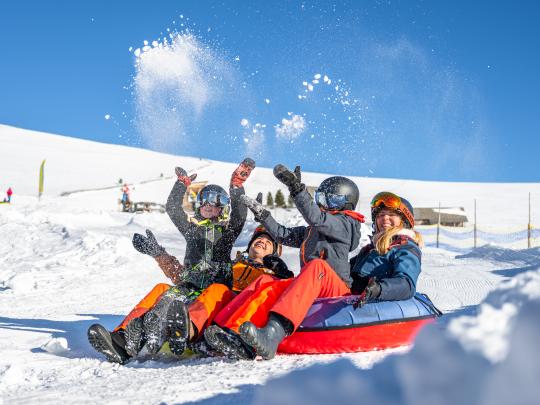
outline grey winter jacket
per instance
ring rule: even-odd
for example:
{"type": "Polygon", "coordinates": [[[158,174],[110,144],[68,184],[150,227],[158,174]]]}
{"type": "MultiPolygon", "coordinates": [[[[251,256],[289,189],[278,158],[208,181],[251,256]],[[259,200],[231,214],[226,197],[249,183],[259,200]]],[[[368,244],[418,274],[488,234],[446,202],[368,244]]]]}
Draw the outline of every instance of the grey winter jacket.
{"type": "Polygon", "coordinates": [[[352,282],[348,256],[359,244],[361,228],[361,222],[363,222],[363,216],[353,211],[342,211],[332,212],[320,210],[308,192],[303,190],[294,197],[294,202],[308,225],[289,228],[277,223],[271,215],[266,216],[262,222],[267,231],[280,243],[287,246],[300,248],[300,263],[302,267],[311,260],[319,258],[324,258],[342,280],[350,287],[352,282]]]}

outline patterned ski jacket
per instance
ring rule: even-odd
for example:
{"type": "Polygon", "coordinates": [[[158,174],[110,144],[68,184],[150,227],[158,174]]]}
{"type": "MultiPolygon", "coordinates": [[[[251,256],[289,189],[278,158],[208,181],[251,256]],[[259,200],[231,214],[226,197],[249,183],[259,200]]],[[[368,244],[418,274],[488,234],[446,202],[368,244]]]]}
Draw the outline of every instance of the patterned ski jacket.
{"type": "Polygon", "coordinates": [[[247,207],[239,202],[239,197],[245,193],[243,187],[230,189],[231,205],[231,211],[228,221],[216,222],[195,217],[189,218],[182,206],[183,198],[187,188],[181,181],[176,181],[167,200],[166,211],[173,223],[186,240],[186,250],[184,258],[184,265],[187,272],[191,273],[191,278],[184,280],[205,289],[212,282],[227,284],[230,288],[232,284],[231,263],[231,253],[234,243],[241,232],[247,216],[247,207]],[[201,281],[198,276],[202,277],[201,281]]]}

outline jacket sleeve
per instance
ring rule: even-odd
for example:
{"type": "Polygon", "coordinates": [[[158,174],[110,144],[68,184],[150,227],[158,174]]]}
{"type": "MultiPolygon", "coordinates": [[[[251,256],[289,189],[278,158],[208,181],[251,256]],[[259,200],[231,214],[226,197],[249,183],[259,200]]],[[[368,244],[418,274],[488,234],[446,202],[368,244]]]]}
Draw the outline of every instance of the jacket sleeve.
{"type": "Polygon", "coordinates": [[[265,228],[277,242],[290,247],[300,248],[302,244],[306,227],[302,226],[288,228],[280,224],[269,214],[262,222],[265,228]]]}
{"type": "Polygon", "coordinates": [[[314,202],[312,198],[307,191],[304,190],[295,196],[294,199],[296,206],[309,226],[316,227],[318,232],[325,235],[341,241],[349,241],[351,238],[351,231],[349,221],[345,220],[343,215],[335,215],[325,211],[322,211],[314,202]]]}
{"type": "Polygon", "coordinates": [[[229,192],[231,197],[231,211],[229,224],[226,231],[227,233],[227,239],[234,243],[238,237],[242,230],[246,221],[247,215],[247,207],[240,202],[240,196],[245,194],[243,186],[238,188],[230,188],[229,192]]]}
{"type": "Polygon", "coordinates": [[[177,228],[184,236],[189,227],[188,217],[184,210],[182,205],[184,196],[187,188],[183,183],[177,180],[174,185],[168,197],[166,205],[166,211],[173,223],[177,228]]]}
{"type": "Polygon", "coordinates": [[[381,293],[378,299],[385,300],[400,300],[412,298],[416,290],[416,285],[421,269],[421,250],[415,245],[411,243],[394,248],[391,259],[394,269],[392,277],[379,280],[381,287],[381,293]]]}

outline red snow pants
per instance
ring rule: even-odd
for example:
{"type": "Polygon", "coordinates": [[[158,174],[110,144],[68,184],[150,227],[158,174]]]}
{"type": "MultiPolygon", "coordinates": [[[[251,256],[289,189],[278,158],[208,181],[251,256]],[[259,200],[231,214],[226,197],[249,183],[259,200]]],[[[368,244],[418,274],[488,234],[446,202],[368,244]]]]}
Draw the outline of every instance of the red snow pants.
{"type": "Polygon", "coordinates": [[[269,312],[275,312],[290,320],[296,330],[303,320],[316,298],[341,296],[350,294],[350,289],[324,260],[316,259],[307,263],[296,278],[283,280],[276,279],[268,275],[264,275],[260,277],[243,291],[215,317],[215,323],[222,327],[226,327],[237,332],[240,325],[249,320],[258,327],[264,327],[268,320],[269,312]]]}

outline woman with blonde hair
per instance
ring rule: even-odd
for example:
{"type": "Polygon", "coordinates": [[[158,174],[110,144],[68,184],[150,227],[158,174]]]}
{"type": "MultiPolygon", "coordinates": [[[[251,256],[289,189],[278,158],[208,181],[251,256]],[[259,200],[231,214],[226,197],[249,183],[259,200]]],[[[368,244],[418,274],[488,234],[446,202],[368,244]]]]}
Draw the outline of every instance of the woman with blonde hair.
{"type": "Polygon", "coordinates": [[[405,199],[395,194],[388,192],[381,192],[374,197],[371,203],[371,212],[373,224],[373,230],[372,243],[362,248],[358,256],[351,260],[351,275],[354,280],[350,291],[354,294],[361,294],[361,301],[365,303],[371,299],[388,300],[402,300],[411,298],[415,294],[417,280],[421,270],[421,248],[423,244],[422,236],[414,228],[413,206],[405,199]]]}

